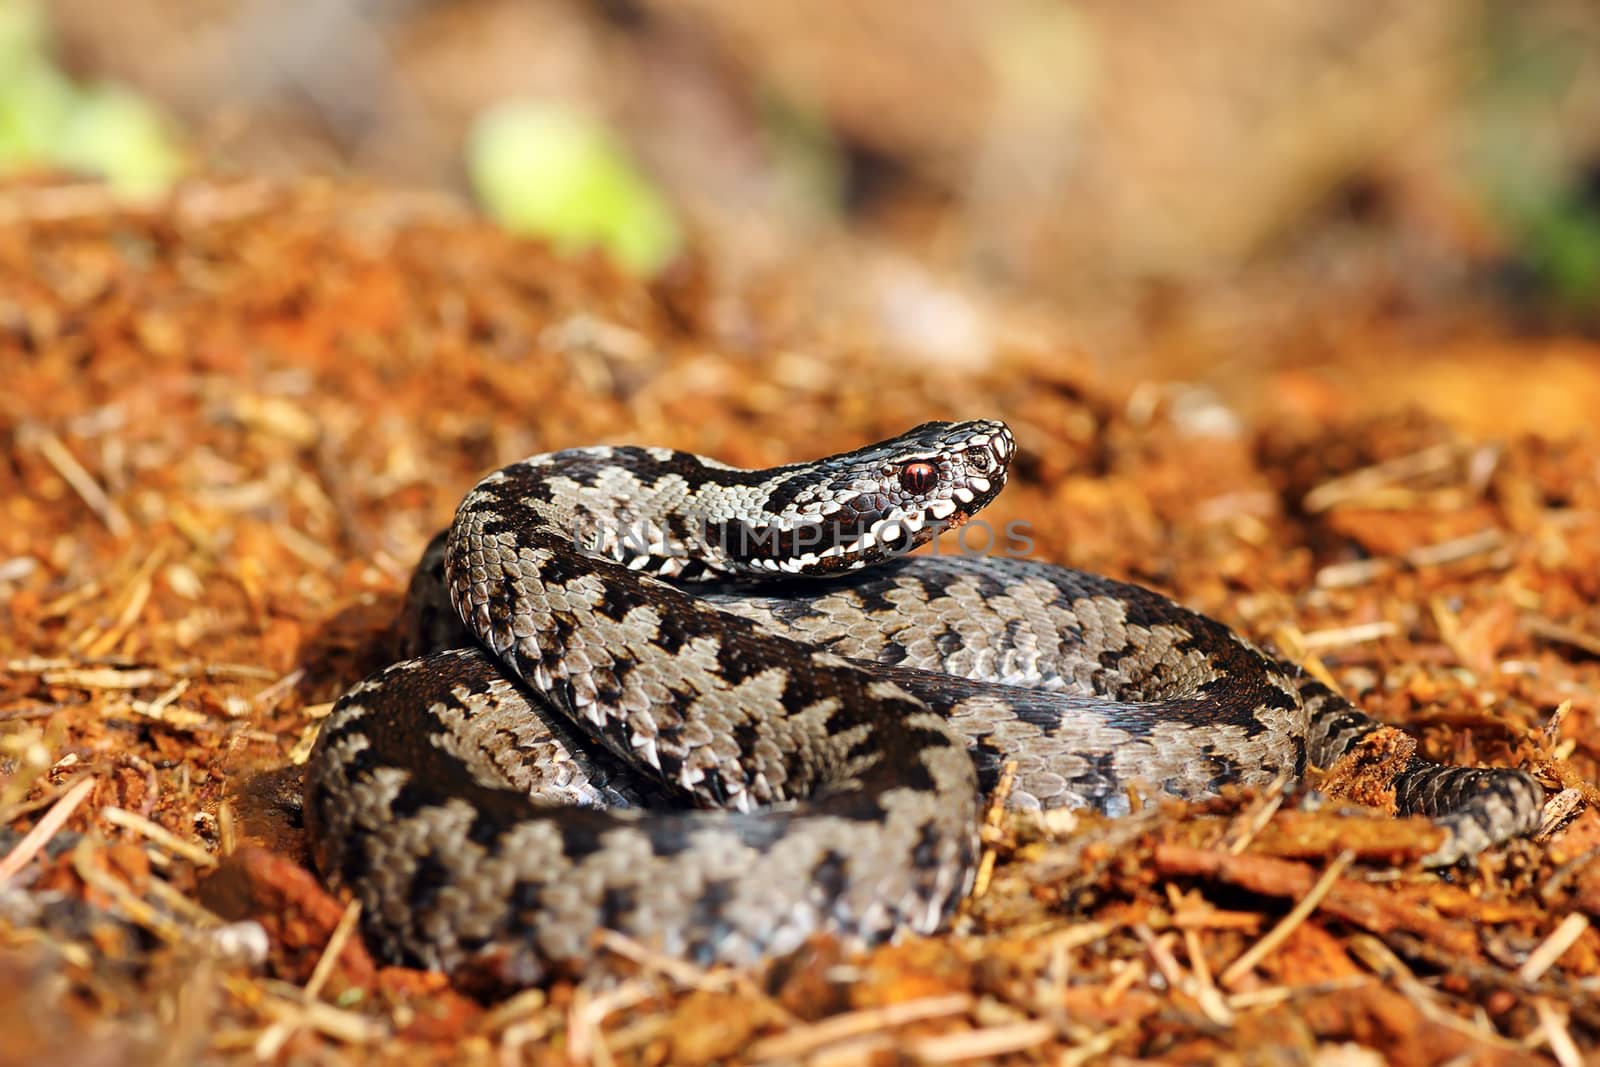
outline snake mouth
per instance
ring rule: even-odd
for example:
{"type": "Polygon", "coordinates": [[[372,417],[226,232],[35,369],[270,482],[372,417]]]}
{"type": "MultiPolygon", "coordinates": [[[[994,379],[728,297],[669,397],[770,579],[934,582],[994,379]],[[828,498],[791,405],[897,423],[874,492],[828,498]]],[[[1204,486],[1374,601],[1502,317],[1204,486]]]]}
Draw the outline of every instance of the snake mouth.
{"type": "Polygon", "coordinates": [[[964,526],[988,500],[972,494],[970,502],[941,499],[916,512],[884,518],[855,518],[842,522],[812,522],[787,530],[752,534],[758,550],[741,554],[743,563],[777,577],[811,574],[830,574],[856,569],[919,548],[944,532],[964,526]]]}
{"type": "Polygon", "coordinates": [[[757,561],[758,565],[775,574],[835,573],[864,567],[893,556],[905,554],[936,539],[940,534],[964,526],[999,493],[1005,484],[1008,464],[1016,446],[1003,426],[999,433],[968,448],[968,464],[973,449],[984,449],[990,457],[985,464],[988,475],[968,472],[962,480],[947,486],[947,495],[938,496],[917,509],[883,515],[865,513],[834,524],[820,523],[802,529],[815,530],[816,547],[757,561]]]}
{"type": "Polygon", "coordinates": [[[971,421],[962,423],[925,423],[890,441],[785,470],[763,505],[771,520],[754,522],[742,517],[725,517],[707,525],[710,540],[722,548],[727,568],[746,574],[779,578],[855,570],[920,547],[947,530],[964,526],[1003,489],[1015,450],[1014,439],[1002,422],[971,421]]]}

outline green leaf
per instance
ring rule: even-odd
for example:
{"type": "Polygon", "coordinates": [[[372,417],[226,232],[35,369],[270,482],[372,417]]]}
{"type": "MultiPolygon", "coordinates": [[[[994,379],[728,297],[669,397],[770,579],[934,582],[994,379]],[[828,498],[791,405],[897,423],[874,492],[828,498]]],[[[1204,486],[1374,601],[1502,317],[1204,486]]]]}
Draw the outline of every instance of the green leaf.
{"type": "Polygon", "coordinates": [[[54,68],[44,63],[32,63],[10,68],[5,76],[0,78],[0,167],[9,169],[48,160],[58,132],[75,104],[76,93],[69,81],[54,68]]]}
{"type": "Polygon", "coordinates": [[[56,162],[69,168],[104,176],[116,191],[133,196],[154,195],[168,187],[183,170],[183,157],[159,112],[143,98],[122,88],[104,86],[83,91],[58,131],[51,155],[56,162]]]}
{"type": "Polygon", "coordinates": [[[680,227],[665,199],[636,168],[624,149],[603,125],[558,105],[524,101],[501,104],[478,118],[469,139],[467,167],[476,194],[490,216],[511,232],[540,237],[565,253],[599,246],[626,268],[642,275],[656,272],[676,255],[681,245],[680,227]]]}

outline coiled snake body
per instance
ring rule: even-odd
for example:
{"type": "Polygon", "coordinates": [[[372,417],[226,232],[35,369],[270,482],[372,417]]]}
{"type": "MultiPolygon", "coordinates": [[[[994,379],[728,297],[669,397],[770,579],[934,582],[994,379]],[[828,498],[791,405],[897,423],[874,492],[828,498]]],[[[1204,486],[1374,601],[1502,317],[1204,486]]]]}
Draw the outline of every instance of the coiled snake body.
{"type": "MultiPolygon", "coordinates": [[[[326,720],[306,773],[305,816],[319,870],[360,897],[368,941],[388,960],[449,970],[485,964],[506,981],[532,982],[589,954],[594,932],[608,927],[697,962],[748,962],[827,930],[861,943],[940,927],[972,883],[981,784],[1004,759],[1018,761],[1014,805],[1087,805],[1118,815],[1131,782],[1194,798],[1230,782],[1262,784],[1328,763],[1378,724],[1217,623],[1142,588],[1031,561],[901,554],[966,521],[1003,487],[1015,447],[1003,423],[927,423],[881,444],[810,463],[752,472],[666,449],[588,448],[536,456],[493,473],[472,490],[420,569],[410,597],[419,632],[466,633],[457,648],[396,664],[352,689],[326,720]]],[[[1532,827],[1543,795],[1522,772],[1445,767],[1415,758],[1395,782],[1401,810],[1431,814],[1449,833],[1434,862],[1447,863],[1532,827]]]]}

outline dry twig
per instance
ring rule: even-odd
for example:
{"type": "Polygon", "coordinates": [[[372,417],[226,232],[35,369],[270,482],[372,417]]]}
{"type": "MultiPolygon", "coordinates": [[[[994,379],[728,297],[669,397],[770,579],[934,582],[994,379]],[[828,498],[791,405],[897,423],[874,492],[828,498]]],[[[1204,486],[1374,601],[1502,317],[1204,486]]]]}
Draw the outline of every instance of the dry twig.
{"type": "Polygon", "coordinates": [[[96,779],[91,776],[81,780],[59,799],[24,838],[0,861],[0,884],[18,874],[63,826],[76,809],[94,788],[96,779]]]}
{"type": "Polygon", "coordinates": [[[1232,987],[1286,939],[1293,930],[1311,915],[1337,882],[1341,874],[1354,861],[1354,854],[1347,850],[1339,854],[1324,872],[1311,889],[1277,925],[1248,949],[1221,973],[1219,980],[1224,987],[1232,987]]]}

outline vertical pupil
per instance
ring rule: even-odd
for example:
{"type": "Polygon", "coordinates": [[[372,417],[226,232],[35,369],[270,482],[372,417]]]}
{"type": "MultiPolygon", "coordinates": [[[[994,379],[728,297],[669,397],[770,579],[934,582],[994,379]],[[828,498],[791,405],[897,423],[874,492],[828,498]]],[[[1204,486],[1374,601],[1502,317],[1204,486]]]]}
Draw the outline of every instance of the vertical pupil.
{"type": "Polygon", "coordinates": [[[922,493],[932,488],[935,478],[935,473],[931,465],[926,463],[913,463],[906,466],[902,473],[902,485],[907,491],[915,493],[922,493]]]}

